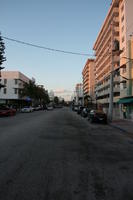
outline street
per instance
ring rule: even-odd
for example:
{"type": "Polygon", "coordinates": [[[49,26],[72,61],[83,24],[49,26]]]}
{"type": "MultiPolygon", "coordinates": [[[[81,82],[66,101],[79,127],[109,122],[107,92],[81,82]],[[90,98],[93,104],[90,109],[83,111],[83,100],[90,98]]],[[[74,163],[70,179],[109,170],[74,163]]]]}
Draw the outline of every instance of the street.
{"type": "Polygon", "coordinates": [[[0,118],[0,200],[105,200],[133,200],[133,138],[128,136],[119,130],[108,125],[96,124],[91,124],[85,119],[75,113],[68,108],[61,109],[55,109],[52,111],[41,111],[30,113],[20,113],[13,117],[0,118]]]}

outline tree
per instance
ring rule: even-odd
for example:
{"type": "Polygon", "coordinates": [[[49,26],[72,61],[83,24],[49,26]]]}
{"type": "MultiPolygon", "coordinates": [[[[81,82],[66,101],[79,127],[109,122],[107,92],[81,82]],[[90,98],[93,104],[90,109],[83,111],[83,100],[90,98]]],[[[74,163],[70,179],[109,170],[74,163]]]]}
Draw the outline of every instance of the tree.
{"type": "MultiPolygon", "coordinates": [[[[4,57],[5,50],[4,52],[5,48],[5,46],[0,32],[0,77],[1,79],[1,70],[5,68],[3,67],[1,67],[1,65],[2,65],[5,60],[6,62],[6,57],[4,57]]],[[[4,87],[5,86],[0,83],[0,88],[4,87]]]]}
{"type": "Polygon", "coordinates": [[[28,97],[32,99],[32,101],[42,104],[46,104],[49,103],[49,98],[48,94],[45,90],[45,89],[36,85],[33,81],[29,81],[29,83],[25,83],[24,86],[23,91],[22,89],[21,96],[24,97],[28,97]]]}
{"type": "Polygon", "coordinates": [[[36,86],[34,82],[30,81],[28,82],[30,83],[25,83],[23,88],[22,91],[21,96],[24,97],[28,97],[32,99],[34,99],[36,95],[36,86]]]}
{"type": "Polygon", "coordinates": [[[56,95],[54,98],[54,103],[58,105],[59,103],[59,99],[56,95]]]}
{"type": "Polygon", "coordinates": [[[5,51],[4,52],[5,48],[5,45],[2,38],[1,33],[0,34],[0,67],[2,65],[5,60],[6,62],[6,57],[4,57],[5,51]]]}

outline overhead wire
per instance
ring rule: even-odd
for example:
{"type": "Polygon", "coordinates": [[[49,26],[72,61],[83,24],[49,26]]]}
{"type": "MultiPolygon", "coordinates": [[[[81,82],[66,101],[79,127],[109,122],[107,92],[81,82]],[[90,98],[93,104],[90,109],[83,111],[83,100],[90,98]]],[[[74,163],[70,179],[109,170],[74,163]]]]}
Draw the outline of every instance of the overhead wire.
{"type": "MultiPolygon", "coordinates": [[[[15,39],[8,37],[2,36],[3,38],[10,41],[15,42],[20,44],[29,46],[42,49],[52,51],[61,53],[68,54],[83,56],[91,57],[95,58],[96,56],[95,54],[90,54],[78,52],[74,52],[70,51],[62,50],[48,47],[34,44],[29,42],[26,42],[21,40],[15,39]]],[[[110,57],[111,53],[103,53],[102,55],[102,53],[98,55],[98,57],[107,57],[107,55],[109,55],[110,57]]]]}
{"type": "Polygon", "coordinates": [[[57,49],[44,46],[38,45],[32,43],[26,42],[19,40],[3,36],[2,36],[4,39],[18,43],[25,45],[34,47],[46,50],[57,52],[66,54],[70,54],[82,56],[89,56],[93,57],[96,56],[92,54],[82,53],[69,51],[57,49]]]}

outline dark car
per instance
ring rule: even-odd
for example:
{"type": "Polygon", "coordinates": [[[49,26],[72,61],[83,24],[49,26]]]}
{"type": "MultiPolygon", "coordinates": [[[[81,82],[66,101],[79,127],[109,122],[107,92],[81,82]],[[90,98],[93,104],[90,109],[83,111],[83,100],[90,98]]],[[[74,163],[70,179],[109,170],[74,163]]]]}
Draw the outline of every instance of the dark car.
{"type": "Polygon", "coordinates": [[[87,117],[89,112],[90,112],[90,109],[85,107],[85,109],[84,107],[81,113],[81,116],[85,118],[87,117]]]}
{"type": "Polygon", "coordinates": [[[16,109],[5,107],[1,107],[0,110],[0,116],[14,116],[16,113],[16,109]]]}
{"type": "Polygon", "coordinates": [[[103,111],[99,110],[91,110],[88,115],[88,121],[89,119],[91,123],[96,122],[106,123],[105,124],[107,123],[107,116],[103,111]]]}
{"type": "Polygon", "coordinates": [[[72,105],[72,110],[76,112],[77,112],[78,108],[78,105],[72,105]]]}
{"type": "Polygon", "coordinates": [[[83,109],[84,109],[84,106],[79,106],[77,112],[77,114],[81,114],[83,109]]]}

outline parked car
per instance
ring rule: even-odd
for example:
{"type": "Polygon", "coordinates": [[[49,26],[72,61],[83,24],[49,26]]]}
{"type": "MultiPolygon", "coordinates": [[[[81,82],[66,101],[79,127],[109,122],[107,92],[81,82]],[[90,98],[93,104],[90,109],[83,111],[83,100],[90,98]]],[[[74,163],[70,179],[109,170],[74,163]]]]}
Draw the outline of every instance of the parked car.
{"type": "Polygon", "coordinates": [[[34,111],[34,108],[30,106],[31,107],[26,106],[22,108],[21,111],[23,113],[29,113],[34,111]]]}
{"type": "Polygon", "coordinates": [[[101,122],[106,124],[107,122],[107,116],[103,111],[99,110],[91,110],[88,115],[88,121],[89,119],[91,123],[96,122],[101,122]]]}
{"type": "Polygon", "coordinates": [[[43,109],[42,108],[39,104],[38,106],[34,106],[33,110],[34,108],[34,111],[38,111],[43,109]]]}
{"type": "Polygon", "coordinates": [[[87,107],[83,108],[82,113],[81,111],[81,116],[85,118],[87,117],[90,110],[88,109],[90,108],[85,108],[87,107]]]}
{"type": "Polygon", "coordinates": [[[77,112],[78,110],[78,105],[73,105],[72,108],[73,111],[77,112]]]}
{"type": "Polygon", "coordinates": [[[14,116],[16,113],[16,109],[5,107],[1,107],[0,110],[0,116],[14,116]]]}
{"type": "Polygon", "coordinates": [[[77,114],[81,114],[83,109],[84,109],[84,106],[79,106],[77,112],[77,114]]]}
{"type": "Polygon", "coordinates": [[[54,105],[54,108],[60,108],[64,107],[60,104],[56,105],[54,105]]]}
{"type": "Polygon", "coordinates": [[[55,108],[51,105],[48,105],[47,108],[47,110],[53,110],[55,108]]]}

